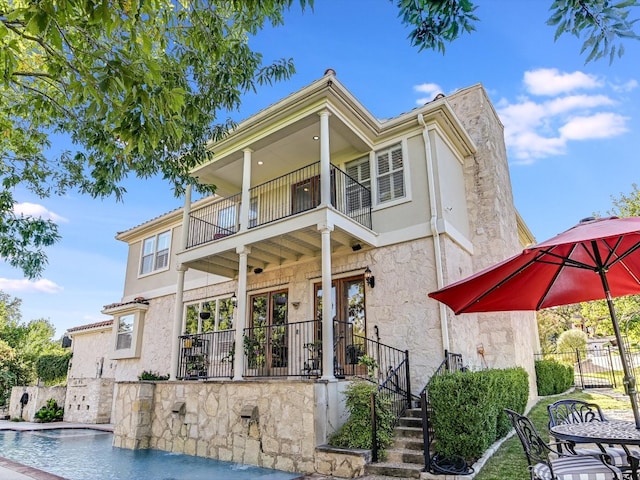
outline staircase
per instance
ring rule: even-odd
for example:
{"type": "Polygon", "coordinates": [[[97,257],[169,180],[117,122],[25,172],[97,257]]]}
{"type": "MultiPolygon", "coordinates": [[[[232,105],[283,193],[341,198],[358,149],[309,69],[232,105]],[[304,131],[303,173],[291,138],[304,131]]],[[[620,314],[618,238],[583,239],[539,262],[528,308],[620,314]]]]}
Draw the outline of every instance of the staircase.
{"type": "Polygon", "coordinates": [[[364,471],[369,475],[373,475],[402,478],[420,478],[420,472],[424,469],[423,434],[420,408],[413,408],[406,411],[405,416],[399,419],[399,423],[394,430],[394,443],[386,452],[386,459],[380,462],[367,464],[364,471]]]}

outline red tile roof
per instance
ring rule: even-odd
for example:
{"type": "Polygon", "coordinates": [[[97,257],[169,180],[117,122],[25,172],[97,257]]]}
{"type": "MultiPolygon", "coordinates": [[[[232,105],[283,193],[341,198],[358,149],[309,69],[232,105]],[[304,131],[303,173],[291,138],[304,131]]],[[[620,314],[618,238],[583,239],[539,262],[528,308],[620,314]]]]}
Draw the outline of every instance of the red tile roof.
{"type": "Polygon", "coordinates": [[[91,329],[95,328],[111,326],[113,324],[113,320],[105,320],[107,321],[103,321],[79,326],[68,329],[67,332],[74,332],[91,329]]]}

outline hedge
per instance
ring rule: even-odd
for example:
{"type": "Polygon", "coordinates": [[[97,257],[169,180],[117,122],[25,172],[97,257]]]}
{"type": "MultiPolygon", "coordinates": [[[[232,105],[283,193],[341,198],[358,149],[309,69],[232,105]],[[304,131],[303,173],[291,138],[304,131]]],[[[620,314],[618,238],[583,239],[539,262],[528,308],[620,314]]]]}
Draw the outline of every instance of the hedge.
{"type": "Polygon", "coordinates": [[[435,453],[444,457],[455,456],[462,456],[468,461],[473,461],[481,456],[495,441],[508,433],[511,427],[503,411],[506,407],[523,414],[529,394],[528,375],[524,369],[518,368],[472,372],[458,372],[436,376],[431,381],[428,388],[429,400],[433,410],[432,421],[436,439],[434,446],[435,453]]]}
{"type": "Polygon", "coordinates": [[[572,365],[564,363],[560,363],[552,360],[535,360],[536,382],[539,396],[544,396],[558,394],[565,392],[574,384],[574,369],[572,365]]]}
{"type": "Polygon", "coordinates": [[[68,352],[60,355],[43,355],[39,357],[36,362],[36,368],[37,376],[46,384],[50,384],[58,382],[65,382],[69,364],[72,354],[68,352]]]}

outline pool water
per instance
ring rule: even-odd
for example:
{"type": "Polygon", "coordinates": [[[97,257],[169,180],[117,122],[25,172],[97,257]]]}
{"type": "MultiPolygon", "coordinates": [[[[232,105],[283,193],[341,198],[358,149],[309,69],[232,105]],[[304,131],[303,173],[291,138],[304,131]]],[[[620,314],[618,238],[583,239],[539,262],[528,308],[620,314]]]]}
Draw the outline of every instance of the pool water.
{"type": "Polygon", "coordinates": [[[19,432],[13,431],[0,431],[0,456],[71,480],[210,480],[214,479],[235,480],[257,479],[264,480],[287,480],[301,477],[298,474],[174,453],[152,450],[132,450],[112,447],[112,433],[88,429],[55,429],[19,432]]]}

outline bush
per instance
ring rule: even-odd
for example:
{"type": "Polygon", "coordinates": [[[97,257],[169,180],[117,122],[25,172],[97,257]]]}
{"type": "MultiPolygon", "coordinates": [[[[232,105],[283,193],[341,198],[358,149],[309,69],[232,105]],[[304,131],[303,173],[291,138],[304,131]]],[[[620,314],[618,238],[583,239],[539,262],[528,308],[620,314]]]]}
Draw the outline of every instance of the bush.
{"type": "MultiPolygon", "coordinates": [[[[329,444],[338,447],[364,449],[372,449],[372,431],[370,406],[371,402],[371,395],[377,391],[377,385],[369,382],[356,380],[349,385],[345,391],[346,401],[346,406],[350,413],[348,420],[329,439],[329,444]]],[[[391,411],[391,400],[387,395],[376,393],[376,413],[378,449],[383,458],[384,450],[393,442],[393,426],[394,420],[391,411]]]]}
{"type": "Polygon", "coordinates": [[[138,377],[138,380],[143,381],[165,381],[169,379],[169,375],[161,375],[157,372],[148,371],[144,370],[138,377]]]}
{"type": "Polygon", "coordinates": [[[36,373],[39,378],[48,385],[56,383],[63,383],[66,379],[69,364],[71,357],[71,352],[67,352],[67,353],[59,355],[52,354],[48,355],[43,355],[38,358],[36,362],[36,373]]]}
{"type": "Polygon", "coordinates": [[[58,406],[57,401],[52,398],[47,401],[46,405],[40,408],[35,414],[35,418],[41,422],[45,423],[57,421],[62,421],[64,413],[64,409],[58,406]]]}
{"type": "Polygon", "coordinates": [[[535,360],[536,382],[539,396],[544,396],[558,394],[562,393],[569,389],[574,383],[574,369],[572,365],[560,363],[552,360],[535,360]]]}
{"type": "Polygon", "coordinates": [[[505,435],[512,428],[507,425],[508,420],[502,411],[506,407],[522,413],[525,409],[528,397],[528,374],[521,368],[501,370],[488,370],[477,372],[458,372],[436,376],[431,380],[428,390],[430,403],[433,410],[432,421],[436,439],[434,447],[435,453],[443,457],[463,456],[467,461],[473,461],[478,458],[499,438],[505,435]]]}

